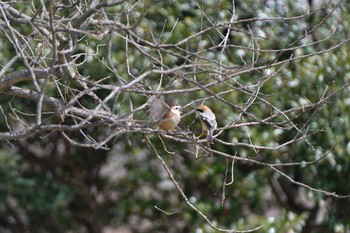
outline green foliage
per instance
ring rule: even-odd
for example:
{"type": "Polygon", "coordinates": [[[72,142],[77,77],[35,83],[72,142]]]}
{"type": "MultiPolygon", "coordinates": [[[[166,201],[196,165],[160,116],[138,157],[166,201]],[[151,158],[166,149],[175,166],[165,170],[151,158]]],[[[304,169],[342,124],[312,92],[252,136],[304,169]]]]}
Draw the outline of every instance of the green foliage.
{"type": "MultiPolygon", "coordinates": [[[[294,166],[274,166],[295,180],[315,188],[343,195],[350,193],[350,142],[350,106],[350,89],[346,85],[350,79],[350,50],[347,45],[331,51],[324,51],[337,45],[349,36],[348,28],[350,15],[345,2],[325,19],[334,5],[332,3],[305,17],[306,3],[302,1],[269,1],[237,0],[235,4],[235,18],[231,26],[232,3],[228,1],[143,1],[135,3],[131,1],[96,12],[91,18],[98,21],[94,26],[87,27],[76,33],[79,41],[71,54],[77,61],[76,70],[86,78],[85,83],[89,88],[91,83],[116,87],[133,80],[140,74],[148,70],[173,68],[188,65],[180,70],[169,74],[151,74],[136,85],[144,92],[158,88],[161,79],[160,91],[178,90],[203,86],[221,78],[217,84],[207,88],[173,95],[184,108],[184,115],[179,126],[183,131],[194,132],[199,136],[200,125],[193,114],[186,115],[202,99],[216,114],[219,129],[234,121],[233,126],[219,133],[217,138],[225,143],[216,142],[211,148],[220,152],[266,163],[300,163],[294,166]],[[251,66],[253,70],[237,75],[229,75],[238,68],[251,66]],[[261,69],[254,68],[291,58],[289,62],[261,69]],[[230,31],[225,50],[221,45],[229,27],[230,31]],[[247,104],[258,87],[259,91],[251,105],[247,104]],[[100,24],[106,15],[112,22],[100,24]],[[313,32],[304,39],[305,32],[313,28],[313,32]],[[119,25],[134,27],[131,31],[119,25]],[[324,156],[323,160],[307,164],[324,156]],[[325,100],[321,98],[332,94],[325,100]]],[[[63,132],[57,130],[33,135],[28,138],[11,141],[12,146],[0,145],[0,223],[7,223],[11,208],[26,217],[25,223],[30,232],[99,232],[108,227],[124,227],[134,232],[216,232],[203,218],[186,203],[156,155],[161,156],[191,204],[204,213],[215,226],[243,230],[263,226],[256,232],[301,232],[311,214],[311,210],[296,210],[282,202],[271,184],[282,177],[269,167],[242,160],[236,160],[231,174],[230,160],[218,155],[207,157],[207,153],[191,144],[163,137],[154,136],[150,139],[157,152],[143,141],[143,134],[130,132],[121,135],[99,148],[84,148],[73,144],[103,141],[109,134],[118,132],[118,124],[98,125],[99,120],[91,119],[88,123],[97,123],[92,127],[63,132]],[[234,182],[226,186],[223,194],[224,176],[228,169],[228,182],[233,174],[234,182]]],[[[337,199],[297,187],[297,191],[304,190],[310,203],[327,205],[327,217],[311,232],[349,232],[349,198],[337,199]]],[[[19,128],[36,121],[37,101],[28,99],[1,95],[0,101],[2,116],[0,122],[0,131],[7,131],[10,125],[19,128]],[[18,123],[15,113],[21,116],[30,115],[27,122],[18,123]]],[[[130,88],[118,94],[118,98],[104,104],[121,118],[146,103],[148,95],[130,88]]],[[[67,80],[63,74],[57,80],[67,86],[57,88],[57,83],[49,81],[44,93],[52,97],[63,97],[67,103],[84,90],[79,79],[67,80]]],[[[54,64],[51,45],[44,43],[51,38],[37,34],[28,44],[33,54],[42,53],[41,59],[30,63],[47,68],[54,64]]],[[[5,32],[0,32],[1,68],[17,54],[5,32]]],[[[66,7],[72,1],[60,1],[63,5],[56,9],[55,18],[72,19],[69,23],[78,23],[79,14],[74,7],[66,7]]],[[[51,5],[41,6],[37,0],[32,4],[10,3],[19,11],[32,16],[51,5]]],[[[75,106],[93,110],[97,105],[95,96],[82,95],[75,106]]],[[[20,33],[29,37],[34,31],[27,25],[14,21],[10,24],[20,33]]],[[[149,117],[146,111],[138,111],[132,115],[137,124],[144,124],[149,117]]],[[[96,85],[95,95],[102,100],[110,95],[112,88],[106,89],[96,85]]],[[[21,58],[5,71],[9,73],[25,68],[21,58]]],[[[21,87],[33,90],[32,81],[20,82],[21,87]]],[[[64,124],[74,126],[77,119],[66,117],[64,124]]],[[[56,24],[64,36],[69,37],[71,32],[56,24]]],[[[0,228],[16,231],[8,223],[0,228]]],[[[44,107],[44,111],[53,111],[48,107],[44,107]]],[[[49,123],[59,121],[57,117],[49,123]]]]}
{"type": "MultiPolygon", "coordinates": [[[[11,209],[11,208],[23,211],[26,215],[31,217],[28,220],[29,231],[36,231],[43,227],[43,219],[53,219],[57,222],[62,224],[57,225],[61,231],[65,231],[73,226],[72,215],[68,208],[67,208],[72,199],[72,190],[66,185],[54,181],[51,173],[33,174],[33,167],[27,162],[22,159],[18,154],[13,152],[9,147],[4,147],[0,152],[0,180],[1,184],[0,189],[0,215],[6,214],[6,209],[11,209]]],[[[16,217],[10,215],[9,217],[16,217]]]]}

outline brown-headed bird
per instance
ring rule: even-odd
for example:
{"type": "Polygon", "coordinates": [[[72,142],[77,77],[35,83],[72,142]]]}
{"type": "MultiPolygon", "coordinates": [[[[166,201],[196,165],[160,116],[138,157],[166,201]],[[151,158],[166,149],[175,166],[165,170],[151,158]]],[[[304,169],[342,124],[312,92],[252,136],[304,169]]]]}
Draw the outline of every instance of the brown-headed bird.
{"type": "MultiPolygon", "coordinates": [[[[163,101],[153,97],[147,101],[150,109],[150,114],[154,121],[159,123],[158,129],[162,130],[171,131],[175,129],[179,123],[181,119],[181,106],[177,105],[176,103],[172,103],[170,107],[165,103],[163,101]]],[[[151,135],[147,137],[148,139],[151,135]]]]}
{"type": "Polygon", "coordinates": [[[215,115],[210,108],[205,105],[200,105],[194,109],[196,110],[196,111],[199,117],[201,125],[203,130],[207,132],[207,136],[206,139],[209,143],[213,143],[213,131],[217,128],[217,124],[215,115]]]}
{"type": "Polygon", "coordinates": [[[181,107],[177,105],[173,106],[171,106],[169,111],[166,112],[160,121],[160,123],[158,127],[159,129],[169,131],[174,130],[179,123],[181,118],[180,116],[181,112],[180,111],[181,107]]]}

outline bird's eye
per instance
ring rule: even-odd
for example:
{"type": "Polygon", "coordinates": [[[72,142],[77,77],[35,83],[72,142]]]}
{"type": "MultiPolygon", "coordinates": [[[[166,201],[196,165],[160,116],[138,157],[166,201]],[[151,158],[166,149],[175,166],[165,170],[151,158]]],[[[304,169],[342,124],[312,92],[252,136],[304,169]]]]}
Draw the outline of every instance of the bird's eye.
{"type": "Polygon", "coordinates": [[[202,113],[204,111],[201,109],[197,108],[196,111],[198,111],[202,113]]]}

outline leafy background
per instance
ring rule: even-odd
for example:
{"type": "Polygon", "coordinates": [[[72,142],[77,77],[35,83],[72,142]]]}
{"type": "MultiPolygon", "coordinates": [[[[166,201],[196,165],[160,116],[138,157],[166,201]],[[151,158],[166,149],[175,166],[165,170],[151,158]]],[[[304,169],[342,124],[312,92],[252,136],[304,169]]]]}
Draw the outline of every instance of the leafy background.
{"type": "MultiPolygon", "coordinates": [[[[225,142],[242,143],[234,146],[216,142],[212,149],[225,153],[268,163],[294,162],[298,165],[281,167],[284,172],[294,179],[318,189],[345,195],[350,194],[349,91],[350,66],[348,44],[327,52],[326,50],[349,38],[349,6],[344,0],[331,12],[337,2],[309,1],[270,1],[235,0],[235,9],[235,21],[224,52],[213,46],[221,43],[228,29],[223,27],[206,31],[183,44],[180,41],[216,23],[229,23],[232,15],[232,1],[126,1],[119,5],[104,9],[104,14],[124,25],[136,25],[132,32],[144,40],[169,45],[163,49],[155,49],[145,45],[142,50],[125,41],[133,36],[117,27],[112,34],[106,34],[101,38],[82,36],[71,54],[78,57],[76,70],[91,82],[96,82],[107,76],[105,84],[119,85],[115,75],[107,66],[109,59],[117,68],[118,74],[128,80],[144,71],[160,66],[159,61],[150,58],[161,58],[161,66],[172,68],[186,64],[198,64],[198,69],[182,68],[182,75],[202,85],[209,83],[219,75],[221,69],[228,70],[248,66],[254,58],[254,66],[267,65],[273,58],[277,61],[322,51],[322,53],[291,61],[285,64],[245,73],[223,83],[211,87],[210,91],[217,93],[233,88],[221,97],[236,108],[215,97],[206,101],[216,114],[219,128],[236,119],[251,94],[248,88],[267,78],[260,85],[259,96],[232,128],[223,131],[217,138],[225,142]],[[308,137],[277,149],[272,149],[299,135],[293,127],[280,128],[275,126],[286,120],[282,117],[275,118],[269,123],[258,121],[277,113],[276,109],[285,110],[297,107],[301,110],[288,113],[294,124],[311,133],[308,137]],[[307,104],[319,102],[324,93],[335,93],[322,104],[303,109],[307,104]],[[257,150],[244,144],[265,146],[271,148],[257,150]],[[305,32],[319,24],[307,38],[302,38],[305,32]],[[281,51],[296,41],[292,50],[281,51]],[[306,162],[325,157],[316,163],[306,164],[306,162]],[[250,121],[258,124],[239,126],[250,121]],[[112,52],[110,58],[106,58],[109,48],[112,52]],[[310,9],[314,14],[303,16],[310,9]],[[258,54],[251,48],[260,48],[258,54]],[[288,21],[282,18],[296,17],[288,21]]],[[[217,232],[185,202],[152,149],[141,141],[144,135],[140,133],[127,133],[107,143],[109,150],[86,148],[72,145],[57,131],[33,134],[28,137],[3,142],[0,146],[0,232],[217,232]]],[[[335,198],[291,184],[269,167],[240,160],[234,163],[234,182],[225,187],[226,200],[222,203],[224,175],[231,162],[218,155],[207,158],[202,150],[199,159],[187,151],[194,149],[188,144],[165,138],[166,151],[158,137],[152,137],[152,142],[191,203],[199,209],[217,226],[242,230],[263,226],[257,232],[350,232],[349,198],[335,198]],[[291,199],[288,195],[296,196],[297,203],[288,203],[291,199]],[[310,226],[306,223],[313,218],[320,219],[310,226]],[[285,189],[278,190],[276,184],[285,189]]],[[[0,102],[3,114],[0,118],[0,131],[8,131],[7,124],[16,124],[15,119],[6,116],[14,106],[19,111],[36,113],[35,101],[1,94],[0,102]]],[[[108,103],[121,113],[129,111],[129,98],[137,107],[147,102],[147,96],[131,91],[121,93],[122,102],[108,103]]],[[[52,52],[49,46],[41,45],[43,39],[37,36],[29,42],[34,54],[41,52],[39,66],[48,67],[52,52]]],[[[17,54],[5,31],[1,31],[0,47],[1,51],[0,63],[2,67],[17,54]]],[[[210,95],[206,90],[173,95],[184,108],[185,114],[195,105],[186,105],[192,101],[200,100],[210,95]]],[[[163,76],[162,90],[193,88],[193,83],[168,75],[163,76]]],[[[19,11],[32,16],[43,1],[21,1],[9,3],[19,11]]],[[[183,130],[199,131],[199,125],[194,114],[184,115],[179,126],[183,130]]],[[[108,127],[90,127],[83,132],[97,139],[110,132],[108,127]]],[[[149,88],[157,88],[160,76],[153,73],[139,85],[149,88]]],[[[76,12],[76,8],[61,8],[54,17],[70,19],[76,12]]],[[[13,22],[13,27],[24,35],[29,36],[33,29],[27,25],[13,22]]],[[[7,74],[26,67],[20,60],[7,69],[7,74]]],[[[67,132],[70,137],[82,142],[88,140],[78,132],[67,132]]],[[[59,97],[56,86],[50,84],[46,90],[50,96],[59,97]]],[[[101,32],[112,27],[106,25],[98,25],[85,30],[101,32]]],[[[80,101],[86,107],[95,107],[90,97],[85,95],[80,101]]],[[[102,100],[110,92],[102,89],[95,92],[102,100]]],[[[73,81],[68,85],[72,90],[79,89],[79,84],[73,81]]],[[[147,118],[146,113],[135,113],[135,119],[147,118]]],[[[32,82],[21,82],[21,87],[31,88],[32,82]]],[[[98,12],[92,16],[96,21],[103,18],[98,12]]],[[[68,1],[58,1],[54,4],[69,4],[68,1]]]]}

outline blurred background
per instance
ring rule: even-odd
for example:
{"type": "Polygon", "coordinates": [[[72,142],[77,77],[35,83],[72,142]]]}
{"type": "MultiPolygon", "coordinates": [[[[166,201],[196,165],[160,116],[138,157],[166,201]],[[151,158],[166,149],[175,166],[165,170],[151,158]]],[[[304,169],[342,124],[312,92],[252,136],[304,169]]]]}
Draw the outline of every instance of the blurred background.
{"type": "Polygon", "coordinates": [[[349,87],[350,73],[350,6],[347,1],[300,0],[170,1],[54,1],[32,0],[0,2],[0,105],[0,232],[87,232],[91,233],[174,232],[219,232],[214,228],[244,230],[261,227],[253,232],[286,233],[330,232],[341,233],[350,232],[350,181],[350,130],[350,91],[349,87]],[[153,136],[149,144],[141,140],[157,126],[146,123],[151,121],[146,102],[151,95],[168,102],[174,99],[184,108],[179,128],[169,136],[153,136]],[[216,115],[218,124],[215,143],[211,147],[213,155],[208,157],[208,144],[193,137],[199,136],[200,125],[192,108],[202,103],[210,106],[216,115]],[[209,219],[210,225],[201,215],[198,210],[209,219]]]}

